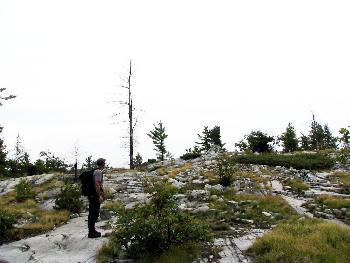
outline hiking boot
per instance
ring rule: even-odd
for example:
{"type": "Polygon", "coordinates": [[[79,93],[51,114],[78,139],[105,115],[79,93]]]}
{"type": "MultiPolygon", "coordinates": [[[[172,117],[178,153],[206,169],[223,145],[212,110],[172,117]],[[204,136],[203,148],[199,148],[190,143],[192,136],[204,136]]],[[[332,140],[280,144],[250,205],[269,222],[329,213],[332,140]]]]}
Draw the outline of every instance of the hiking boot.
{"type": "Polygon", "coordinates": [[[89,232],[88,235],[89,238],[96,238],[101,237],[101,233],[96,231],[94,232],[89,232]]]}

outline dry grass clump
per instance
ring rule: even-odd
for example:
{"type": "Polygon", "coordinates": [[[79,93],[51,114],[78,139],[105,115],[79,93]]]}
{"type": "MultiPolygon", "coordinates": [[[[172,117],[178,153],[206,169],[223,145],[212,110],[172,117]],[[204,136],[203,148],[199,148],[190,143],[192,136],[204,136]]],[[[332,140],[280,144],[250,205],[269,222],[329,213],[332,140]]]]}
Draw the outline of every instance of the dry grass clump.
{"type": "MultiPolygon", "coordinates": [[[[33,234],[38,234],[46,232],[53,229],[59,225],[63,224],[69,220],[69,212],[65,210],[57,211],[49,211],[43,210],[37,207],[37,202],[33,199],[27,199],[22,202],[16,202],[16,191],[12,191],[0,197],[0,207],[6,207],[7,211],[15,215],[17,219],[25,219],[31,222],[20,227],[14,231],[13,236],[8,239],[20,239],[33,234]]],[[[36,193],[41,193],[55,188],[62,183],[58,181],[56,177],[38,186],[34,186],[32,190],[36,193]]]]}
{"type": "Polygon", "coordinates": [[[24,225],[22,228],[24,230],[25,234],[39,234],[51,230],[60,225],[67,222],[69,219],[69,212],[64,210],[60,210],[62,211],[38,211],[34,214],[38,219],[38,221],[36,222],[24,225]]]}
{"type": "Polygon", "coordinates": [[[242,177],[251,179],[252,181],[256,183],[260,183],[267,184],[269,181],[269,179],[258,175],[254,173],[241,171],[237,171],[239,172],[235,172],[234,176],[237,177],[242,177]]]}
{"type": "Polygon", "coordinates": [[[330,263],[334,262],[341,263],[349,262],[350,256],[350,228],[327,222],[321,220],[309,219],[297,220],[279,225],[269,233],[258,239],[247,252],[254,258],[254,262],[260,263],[271,262],[287,262],[310,263],[317,262],[322,263],[326,262],[330,263]]]}
{"type": "Polygon", "coordinates": [[[170,171],[169,172],[169,178],[174,178],[180,173],[184,172],[189,169],[192,168],[192,163],[189,162],[187,163],[182,166],[178,168],[173,169],[170,171]]]}
{"type": "Polygon", "coordinates": [[[339,183],[342,189],[342,193],[349,194],[350,194],[350,173],[342,172],[334,172],[330,177],[330,178],[333,182],[335,181],[339,183]]]}
{"type": "Polygon", "coordinates": [[[348,199],[340,197],[326,195],[322,195],[322,196],[317,197],[315,201],[317,203],[323,204],[329,208],[333,209],[350,208],[350,199],[348,199]]]}
{"type": "Polygon", "coordinates": [[[298,194],[302,194],[302,193],[310,188],[310,186],[302,181],[303,180],[297,179],[290,179],[285,182],[286,185],[290,186],[292,191],[298,194]]]}

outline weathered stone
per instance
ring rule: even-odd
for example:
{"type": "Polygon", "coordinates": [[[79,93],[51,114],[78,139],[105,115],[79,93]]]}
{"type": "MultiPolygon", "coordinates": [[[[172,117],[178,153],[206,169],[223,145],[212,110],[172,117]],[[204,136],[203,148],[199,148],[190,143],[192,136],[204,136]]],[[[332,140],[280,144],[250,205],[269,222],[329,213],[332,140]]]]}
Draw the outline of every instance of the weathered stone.
{"type": "Polygon", "coordinates": [[[227,203],[229,207],[233,208],[234,209],[238,207],[239,203],[235,201],[228,201],[227,203]]]}
{"type": "Polygon", "coordinates": [[[101,209],[100,214],[101,221],[102,220],[108,220],[112,218],[112,215],[110,211],[106,209],[101,209]]]}
{"type": "Polygon", "coordinates": [[[195,209],[192,211],[194,214],[199,213],[204,213],[210,210],[211,209],[207,206],[203,206],[199,207],[195,209]]]}
{"type": "Polygon", "coordinates": [[[263,211],[262,214],[267,217],[271,217],[272,215],[270,213],[263,211]]]}

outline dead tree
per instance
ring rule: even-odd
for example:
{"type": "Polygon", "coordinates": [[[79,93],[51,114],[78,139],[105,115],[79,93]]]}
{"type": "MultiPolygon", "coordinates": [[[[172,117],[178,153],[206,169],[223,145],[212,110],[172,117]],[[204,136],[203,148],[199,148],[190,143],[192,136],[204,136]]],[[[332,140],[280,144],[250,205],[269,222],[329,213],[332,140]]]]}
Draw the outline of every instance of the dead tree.
{"type": "MultiPolygon", "coordinates": [[[[132,77],[134,73],[132,69],[132,62],[130,59],[129,63],[128,72],[127,78],[122,79],[125,83],[125,85],[121,85],[121,87],[127,89],[127,98],[126,100],[118,101],[119,104],[124,107],[127,107],[128,117],[128,136],[129,160],[129,165],[130,169],[134,169],[134,146],[135,142],[134,133],[137,122],[137,119],[134,113],[136,109],[133,104],[133,98],[132,87],[131,80],[132,82],[132,77]]],[[[120,112],[116,114],[113,116],[117,116],[121,114],[120,112]]]]}

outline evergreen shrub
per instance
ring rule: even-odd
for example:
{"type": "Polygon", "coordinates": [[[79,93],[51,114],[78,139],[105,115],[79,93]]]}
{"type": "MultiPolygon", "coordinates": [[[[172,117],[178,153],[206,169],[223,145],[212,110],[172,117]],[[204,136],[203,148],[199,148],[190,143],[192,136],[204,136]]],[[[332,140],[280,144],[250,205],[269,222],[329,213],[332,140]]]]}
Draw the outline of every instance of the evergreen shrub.
{"type": "Polygon", "coordinates": [[[82,211],[83,207],[83,202],[81,198],[81,189],[79,185],[70,183],[71,182],[67,182],[62,188],[61,186],[61,192],[57,197],[55,201],[55,209],[65,209],[69,211],[74,213],[78,213],[82,211]]]}
{"type": "Polygon", "coordinates": [[[167,183],[158,183],[148,191],[153,195],[151,201],[147,204],[137,206],[131,210],[120,209],[118,212],[119,218],[114,232],[111,239],[112,251],[119,252],[119,255],[113,255],[122,258],[120,251],[124,251],[126,257],[135,259],[147,256],[155,257],[172,248],[190,241],[199,243],[211,241],[211,236],[208,226],[200,221],[183,212],[178,208],[173,195],[176,193],[176,189],[167,183]]]}
{"type": "Polygon", "coordinates": [[[27,199],[34,199],[36,194],[35,193],[32,186],[31,182],[25,179],[21,179],[19,183],[16,186],[16,200],[19,202],[21,202],[27,199]]]}
{"type": "Polygon", "coordinates": [[[233,176],[235,169],[235,159],[231,156],[227,154],[222,154],[217,158],[217,162],[215,170],[216,175],[219,177],[219,182],[222,186],[227,187],[231,185],[233,181],[233,176]]]}
{"type": "Polygon", "coordinates": [[[2,208],[0,208],[0,236],[4,236],[5,235],[12,229],[14,224],[17,223],[16,217],[13,214],[2,208]]]}

